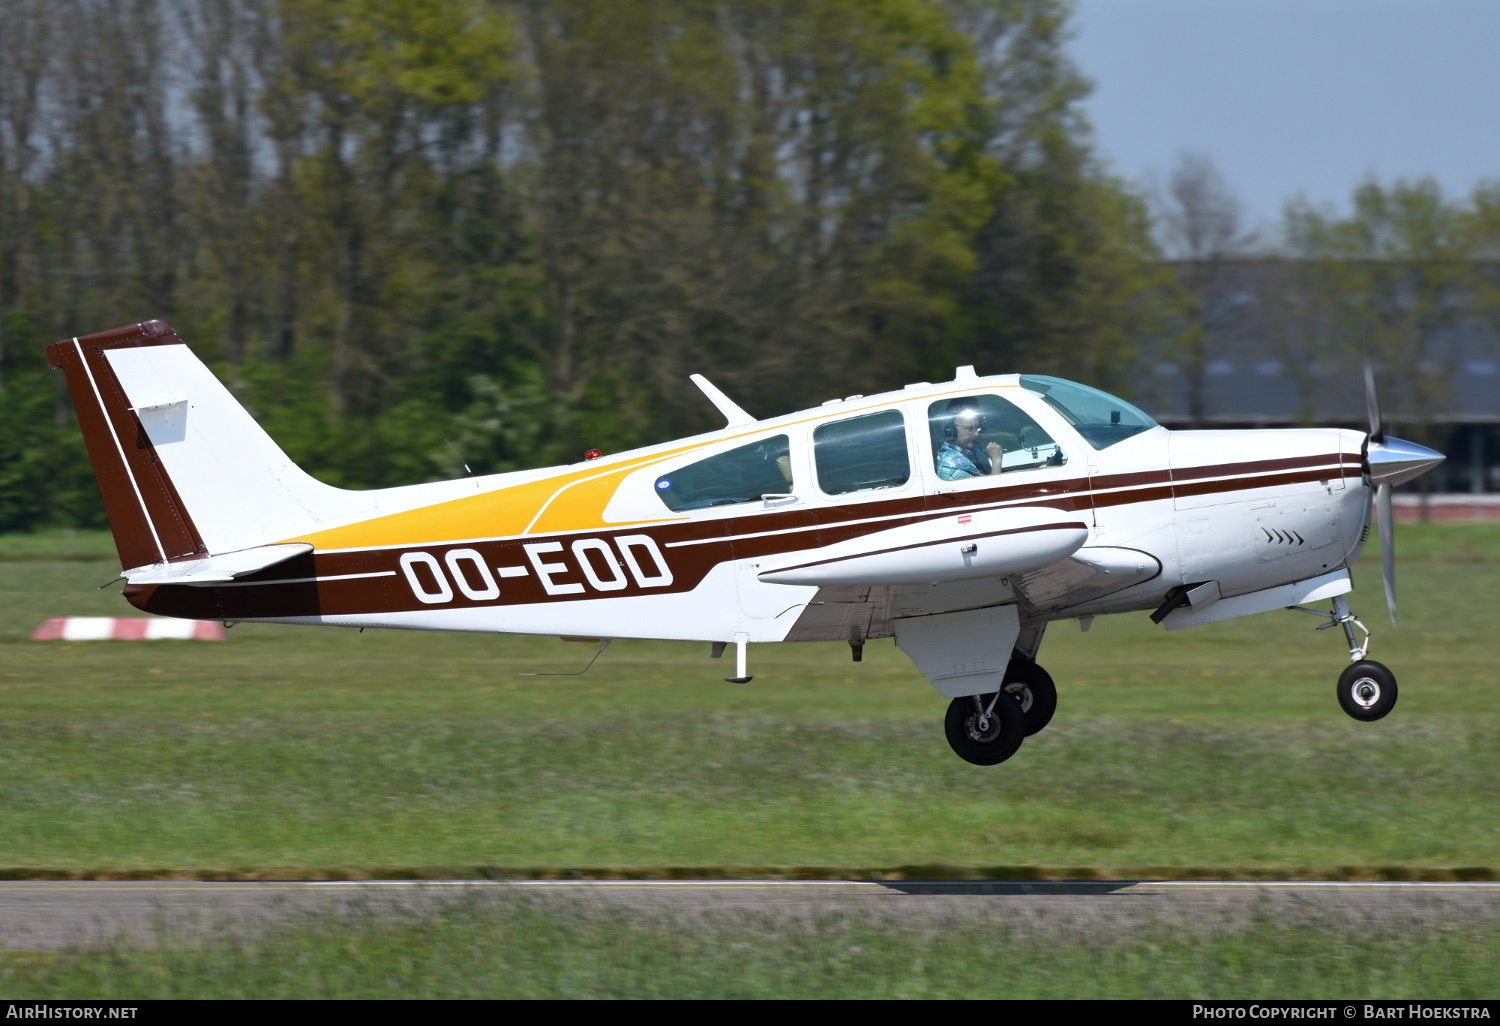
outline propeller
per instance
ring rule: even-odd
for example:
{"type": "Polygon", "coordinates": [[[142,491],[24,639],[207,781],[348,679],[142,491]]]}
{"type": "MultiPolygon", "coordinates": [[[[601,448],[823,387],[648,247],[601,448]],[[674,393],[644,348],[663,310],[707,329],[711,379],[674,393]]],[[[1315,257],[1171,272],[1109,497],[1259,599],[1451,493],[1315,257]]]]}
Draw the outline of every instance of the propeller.
{"type": "Polygon", "coordinates": [[[1376,504],[1381,551],[1382,576],[1391,624],[1395,627],[1397,620],[1395,590],[1395,564],[1393,530],[1392,489],[1388,481],[1377,485],[1376,504]]]}
{"type": "Polygon", "coordinates": [[[1367,413],[1370,426],[1369,439],[1371,443],[1378,444],[1384,441],[1383,423],[1380,410],[1373,366],[1366,352],[1364,368],[1366,392],[1366,399],[1367,413]]]}
{"type": "MultiPolygon", "coordinates": [[[[1392,521],[1393,515],[1390,482],[1380,482],[1377,486],[1375,502],[1380,540],[1383,584],[1391,623],[1396,626],[1394,539],[1392,521]]],[[[1369,423],[1368,450],[1374,450],[1384,445],[1385,437],[1373,366],[1367,351],[1364,364],[1366,405],[1369,423]]]]}
{"type": "Polygon", "coordinates": [[[1366,449],[1371,481],[1376,487],[1375,503],[1381,546],[1382,575],[1391,623],[1396,624],[1395,563],[1393,528],[1392,490],[1394,485],[1413,479],[1443,461],[1444,455],[1421,445],[1385,435],[1375,382],[1373,367],[1366,354],[1365,367],[1366,403],[1370,429],[1366,449]]]}

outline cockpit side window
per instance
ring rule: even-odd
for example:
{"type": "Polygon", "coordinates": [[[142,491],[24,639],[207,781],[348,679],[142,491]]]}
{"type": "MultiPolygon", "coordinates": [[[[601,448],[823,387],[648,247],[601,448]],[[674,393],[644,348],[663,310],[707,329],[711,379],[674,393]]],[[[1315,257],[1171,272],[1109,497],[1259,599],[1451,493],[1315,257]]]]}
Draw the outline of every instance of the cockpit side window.
{"type": "Polygon", "coordinates": [[[1157,426],[1155,421],[1142,411],[1118,398],[1096,389],[1066,380],[1047,376],[1022,376],[1019,381],[1022,387],[1038,395],[1055,410],[1094,448],[1101,450],[1139,433],[1157,426]]]}
{"type": "Polygon", "coordinates": [[[905,484],[911,476],[904,417],[896,409],[881,412],[819,426],[814,432],[814,449],[819,486],[825,494],[835,495],[898,487],[905,484]]]}
{"type": "Polygon", "coordinates": [[[982,478],[1044,466],[1057,466],[1066,463],[1066,453],[1035,420],[1008,400],[989,394],[940,400],[929,406],[929,427],[932,439],[935,470],[940,480],[955,481],[982,478]]]}
{"type": "Polygon", "coordinates": [[[789,493],[792,485],[788,435],[779,435],[757,441],[682,467],[658,477],[655,483],[656,493],[671,511],[685,511],[758,501],[765,495],[789,493]]]}

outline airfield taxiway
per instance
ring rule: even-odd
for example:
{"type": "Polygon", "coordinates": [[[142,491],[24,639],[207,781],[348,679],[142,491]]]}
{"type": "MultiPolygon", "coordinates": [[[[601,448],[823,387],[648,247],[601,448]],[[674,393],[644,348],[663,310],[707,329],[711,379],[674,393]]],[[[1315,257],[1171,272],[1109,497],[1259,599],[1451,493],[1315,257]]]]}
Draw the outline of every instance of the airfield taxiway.
{"type": "Polygon", "coordinates": [[[398,917],[421,916],[457,902],[491,902],[498,915],[508,902],[544,903],[561,915],[580,916],[626,910],[636,915],[699,918],[767,916],[780,921],[863,914],[909,928],[936,927],[956,921],[1022,923],[1050,932],[1093,934],[1162,926],[1189,931],[1211,923],[1218,930],[1270,916],[1389,929],[1500,919],[1500,883],[1152,881],[1076,882],[614,881],[570,880],[562,881],[340,881],[336,882],[0,881],[0,948],[34,950],[91,947],[114,943],[149,946],[168,933],[176,937],[257,931],[304,917],[349,914],[398,917]]]}

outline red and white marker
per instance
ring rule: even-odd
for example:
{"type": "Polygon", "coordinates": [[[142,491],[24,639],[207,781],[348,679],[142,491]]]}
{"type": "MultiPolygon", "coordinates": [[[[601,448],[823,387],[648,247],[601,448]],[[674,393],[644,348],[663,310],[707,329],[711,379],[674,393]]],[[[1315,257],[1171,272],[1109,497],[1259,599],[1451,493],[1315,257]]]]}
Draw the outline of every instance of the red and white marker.
{"type": "Polygon", "coordinates": [[[167,618],[68,617],[48,619],[30,635],[32,640],[92,641],[97,640],[180,640],[225,641],[227,636],[220,622],[167,618]]]}

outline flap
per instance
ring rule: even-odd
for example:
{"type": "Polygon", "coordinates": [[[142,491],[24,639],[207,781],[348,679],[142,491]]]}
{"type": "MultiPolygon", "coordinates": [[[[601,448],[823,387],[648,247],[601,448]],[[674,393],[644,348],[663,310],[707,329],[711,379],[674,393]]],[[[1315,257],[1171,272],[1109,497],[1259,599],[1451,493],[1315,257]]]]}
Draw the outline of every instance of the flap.
{"type": "Polygon", "coordinates": [[[1156,557],[1142,550],[1109,546],[1091,546],[1078,549],[1067,559],[1045,567],[1015,574],[1012,583],[1026,603],[1039,613],[1049,613],[1095,601],[1103,597],[1155,578],[1161,573],[1162,565],[1156,557]]]}

